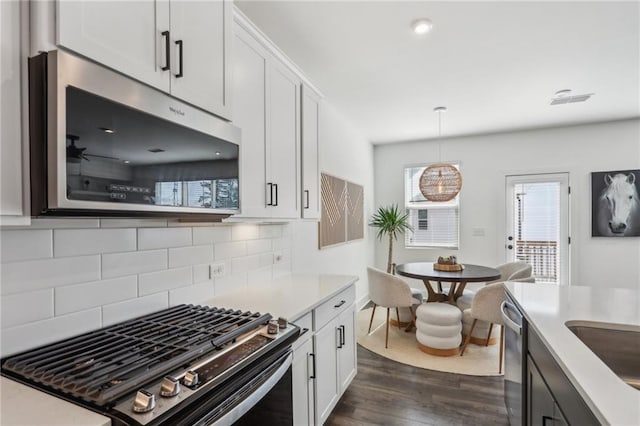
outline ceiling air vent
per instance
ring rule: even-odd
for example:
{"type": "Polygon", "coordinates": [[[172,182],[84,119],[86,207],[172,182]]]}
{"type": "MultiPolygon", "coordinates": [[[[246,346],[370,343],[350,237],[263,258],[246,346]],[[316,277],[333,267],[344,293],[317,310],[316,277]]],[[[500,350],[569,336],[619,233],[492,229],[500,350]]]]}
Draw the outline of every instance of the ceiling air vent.
{"type": "Polygon", "coordinates": [[[573,103],[584,102],[591,98],[595,94],[593,93],[578,95],[571,95],[571,89],[565,89],[559,91],[555,93],[555,96],[551,100],[550,105],[557,105],[573,103]]]}

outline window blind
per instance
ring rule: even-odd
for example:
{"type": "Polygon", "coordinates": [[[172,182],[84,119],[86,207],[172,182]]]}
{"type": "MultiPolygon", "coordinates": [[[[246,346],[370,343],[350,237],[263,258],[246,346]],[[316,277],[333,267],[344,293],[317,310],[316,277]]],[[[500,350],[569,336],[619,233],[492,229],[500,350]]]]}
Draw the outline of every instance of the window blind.
{"type": "Polygon", "coordinates": [[[514,188],[514,213],[516,252],[517,259],[531,264],[536,281],[558,283],[559,260],[560,220],[560,182],[541,182],[533,183],[516,184],[514,188]]]}
{"type": "MultiPolygon", "coordinates": [[[[427,165],[406,167],[404,179],[405,185],[405,207],[407,211],[409,222],[413,230],[405,233],[405,247],[440,247],[457,248],[459,244],[459,195],[449,202],[432,202],[425,199],[419,188],[420,178],[427,165]]],[[[455,168],[459,168],[459,164],[454,164],[455,168]]]]}

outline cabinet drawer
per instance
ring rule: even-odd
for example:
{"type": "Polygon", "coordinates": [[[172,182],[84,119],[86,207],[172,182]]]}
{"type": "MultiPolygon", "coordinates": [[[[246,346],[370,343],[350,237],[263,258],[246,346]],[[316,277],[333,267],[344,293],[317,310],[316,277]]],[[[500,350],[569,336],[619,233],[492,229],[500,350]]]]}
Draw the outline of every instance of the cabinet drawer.
{"type": "Polygon", "coordinates": [[[301,334],[299,338],[294,342],[293,347],[294,350],[303,344],[312,337],[313,331],[312,312],[309,312],[292,322],[301,329],[301,334]],[[305,329],[307,330],[305,333],[305,329]]]}
{"type": "Polygon", "coordinates": [[[351,285],[346,289],[337,294],[314,310],[315,320],[315,326],[314,330],[319,330],[333,318],[338,315],[353,304],[355,300],[355,286],[351,285]]]}

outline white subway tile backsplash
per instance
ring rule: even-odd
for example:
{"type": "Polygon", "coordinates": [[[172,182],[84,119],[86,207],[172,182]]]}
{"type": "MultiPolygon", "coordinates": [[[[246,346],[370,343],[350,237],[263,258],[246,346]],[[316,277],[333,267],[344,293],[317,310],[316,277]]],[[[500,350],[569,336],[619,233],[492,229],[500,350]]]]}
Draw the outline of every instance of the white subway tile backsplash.
{"type": "Polygon", "coordinates": [[[52,230],[24,230],[4,230],[0,231],[0,261],[4,263],[53,257],[52,230]]]}
{"type": "Polygon", "coordinates": [[[34,347],[66,338],[96,329],[101,326],[101,313],[100,308],[95,308],[90,310],[78,312],[41,321],[28,323],[23,325],[2,330],[1,343],[2,357],[34,347]]]}
{"type": "Polygon", "coordinates": [[[110,219],[104,218],[100,220],[100,228],[143,228],[150,227],[154,228],[165,227],[167,226],[167,219],[148,219],[150,218],[134,219],[129,218],[123,219],[116,218],[114,219],[110,219]]]}
{"type": "Polygon", "coordinates": [[[164,309],[168,307],[168,292],[162,292],[113,304],[105,305],[102,308],[102,325],[106,326],[150,313],[164,309]]]}
{"type": "Polygon", "coordinates": [[[210,279],[210,264],[208,263],[206,264],[195,265],[191,268],[193,268],[193,283],[199,283],[210,279]]]}
{"type": "Polygon", "coordinates": [[[205,245],[199,246],[177,248],[173,248],[169,249],[169,267],[171,268],[190,265],[194,265],[213,261],[214,258],[213,253],[213,246],[209,245],[205,245]]]}
{"type": "Polygon", "coordinates": [[[172,290],[169,293],[169,306],[174,306],[180,304],[190,304],[188,303],[198,304],[210,299],[214,296],[214,286],[213,281],[206,281],[204,282],[172,290]]]}
{"type": "Polygon", "coordinates": [[[91,281],[100,279],[100,255],[86,256],[53,259],[36,260],[3,264],[1,270],[1,295],[26,292],[63,285],[91,281]]]}
{"type": "Polygon", "coordinates": [[[215,226],[213,227],[209,227],[193,228],[193,244],[196,245],[207,244],[231,241],[231,234],[232,226],[215,226]]]}
{"type": "Polygon", "coordinates": [[[108,278],[162,270],[167,268],[167,249],[161,250],[144,251],[107,254],[102,255],[102,274],[103,278],[108,278]]]}
{"type": "Polygon", "coordinates": [[[215,248],[215,260],[229,259],[248,255],[247,254],[247,241],[237,241],[233,242],[216,243],[214,246],[215,248]]]}
{"type": "Polygon", "coordinates": [[[32,218],[30,228],[33,229],[60,229],[64,228],[79,229],[98,228],[100,225],[100,220],[96,218],[32,218]]]}
{"type": "Polygon", "coordinates": [[[170,290],[175,288],[190,285],[193,281],[191,267],[183,267],[144,274],[140,274],[139,279],[139,296],[170,290]]]}
{"type": "Polygon", "coordinates": [[[135,275],[113,279],[91,282],[77,285],[60,287],[55,289],[55,315],[62,315],[67,313],[85,310],[94,307],[134,298],[138,297],[137,277],[135,275]]]}
{"type": "Polygon", "coordinates": [[[272,251],[272,244],[270,239],[259,239],[257,240],[253,240],[247,241],[247,254],[250,255],[263,253],[272,251]]]}
{"type": "Polygon", "coordinates": [[[261,268],[251,271],[247,272],[247,283],[249,287],[256,285],[263,285],[268,282],[272,280],[273,274],[273,268],[270,264],[270,266],[261,268]]]}
{"type": "Polygon", "coordinates": [[[273,265],[273,278],[277,278],[285,276],[291,275],[292,272],[291,263],[278,263],[280,264],[273,265]]]}
{"type": "Polygon", "coordinates": [[[143,228],[138,230],[138,250],[145,250],[163,248],[191,246],[192,244],[192,228],[143,228]]]}
{"type": "Polygon", "coordinates": [[[232,227],[232,240],[235,241],[256,239],[259,238],[259,225],[253,224],[240,224],[232,227]]]}
{"type": "Polygon", "coordinates": [[[206,223],[192,224],[163,219],[34,219],[34,226],[0,230],[1,287],[0,298],[2,335],[3,350],[21,350],[142,315],[181,303],[199,303],[217,294],[246,290],[248,286],[265,284],[271,277],[291,273],[291,237],[286,224],[268,224],[213,225],[206,223]],[[210,264],[220,262],[225,264],[224,276],[212,278],[209,270],[210,264]],[[273,264],[273,252],[281,252],[283,259],[277,264],[273,264]]]}
{"type": "Polygon", "coordinates": [[[247,285],[247,274],[245,273],[232,274],[234,275],[217,278],[216,277],[214,281],[215,295],[220,295],[234,291],[246,289],[247,285]]]}
{"type": "Polygon", "coordinates": [[[6,328],[44,319],[54,317],[54,294],[53,288],[39,291],[15,294],[2,297],[0,305],[1,309],[1,317],[0,324],[2,328],[6,328]]]}
{"type": "Polygon", "coordinates": [[[282,230],[283,226],[281,225],[263,225],[265,226],[260,226],[259,231],[259,238],[277,238],[282,236],[282,230]]]}
{"type": "Polygon", "coordinates": [[[136,229],[96,229],[92,230],[82,229],[56,229],[54,232],[54,257],[61,257],[74,256],[88,254],[110,253],[136,250],[136,229]]]}

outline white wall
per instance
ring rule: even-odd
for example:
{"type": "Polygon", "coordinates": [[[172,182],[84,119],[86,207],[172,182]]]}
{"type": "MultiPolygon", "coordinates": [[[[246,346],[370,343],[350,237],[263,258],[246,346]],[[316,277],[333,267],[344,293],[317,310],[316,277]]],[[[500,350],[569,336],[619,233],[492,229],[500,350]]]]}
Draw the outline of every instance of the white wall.
{"type": "MultiPolygon", "coordinates": [[[[576,285],[640,288],[640,237],[626,238],[591,238],[591,211],[590,172],[611,170],[640,169],[640,119],[607,123],[455,138],[442,140],[442,161],[460,161],[463,178],[463,188],[461,194],[460,249],[453,251],[438,249],[404,249],[404,240],[396,242],[394,260],[398,263],[413,261],[431,261],[443,254],[456,254],[461,262],[494,265],[504,262],[505,208],[505,176],[518,173],[569,172],[571,189],[570,209],[571,261],[571,284],[576,285]],[[485,237],[471,236],[472,228],[485,228],[485,237]]],[[[397,203],[403,206],[403,169],[405,165],[438,161],[438,143],[433,141],[414,142],[376,146],[374,150],[375,164],[375,190],[376,206],[397,203]]],[[[385,264],[387,243],[377,243],[376,248],[376,263],[380,268],[385,264]]]]}
{"type": "Polygon", "coordinates": [[[356,301],[368,296],[368,288],[366,276],[366,266],[374,264],[374,235],[366,225],[374,209],[374,195],[373,146],[356,129],[349,124],[337,110],[324,100],[320,105],[319,118],[320,171],[345,179],[364,186],[364,205],[365,239],[318,250],[318,221],[300,221],[292,223],[292,262],[293,272],[331,273],[357,275],[360,279],[356,285],[356,301]]]}

